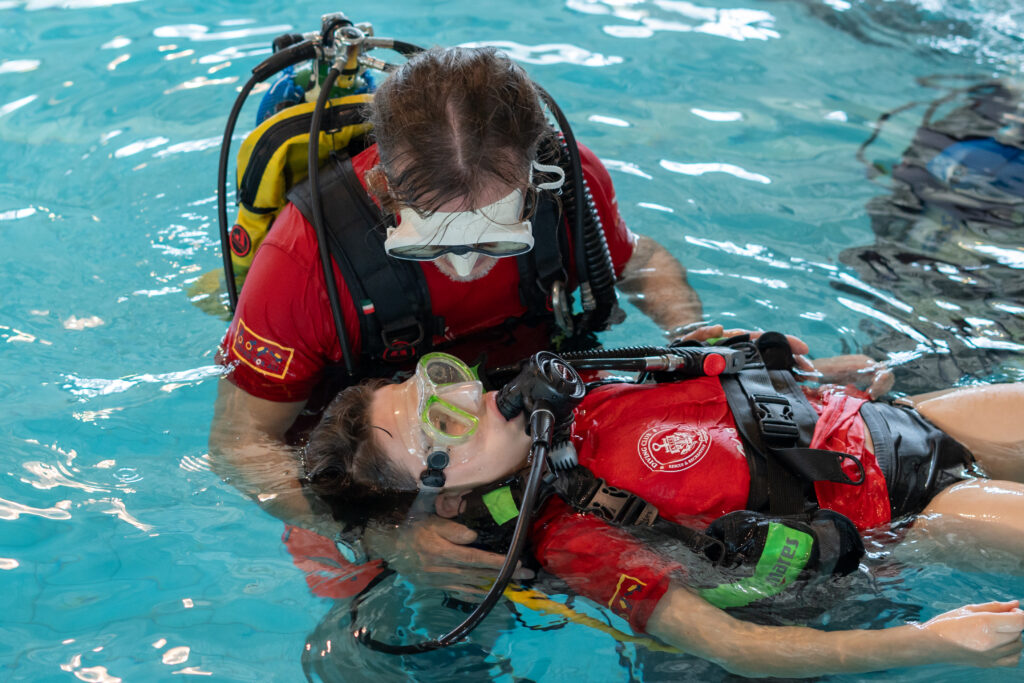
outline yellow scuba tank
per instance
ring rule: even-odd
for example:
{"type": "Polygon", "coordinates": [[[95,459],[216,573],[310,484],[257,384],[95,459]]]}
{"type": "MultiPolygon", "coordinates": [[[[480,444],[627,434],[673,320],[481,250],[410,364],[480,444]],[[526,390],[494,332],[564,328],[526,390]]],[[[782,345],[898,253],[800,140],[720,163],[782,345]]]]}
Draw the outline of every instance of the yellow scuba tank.
{"type": "Polygon", "coordinates": [[[229,115],[222,142],[218,174],[218,221],[222,246],[223,270],[202,274],[188,290],[192,303],[211,314],[230,316],[236,304],[241,283],[273,221],[287,202],[287,191],[309,176],[310,134],[315,122],[318,163],[324,163],[332,151],[354,155],[366,147],[371,126],[365,119],[364,109],[371,102],[377,73],[386,74],[398,67],[394,64],[366,55],[373,49],[390,49],[407,58],[423,48],[395,39],[374,37],[372,24],[354,24],[342,12],[322,15],[320,32],[283,34],[273,40],[274,53],[253,69],[251,78],[242,86],[229,115]],[[243,105],[256,85],[276,76],[277,80],[268,88],[260,106],[257,128],[246,137],[237,156],[236,172],[239,210],[233,226],[227,219],[227,180],[232,134],[243,105]],[[310,65],[296,72],[294,68],[302,63],[310,65]]]}
{"type": "MultiPolygon", "coordinates": [[[[239,288],[251,264],[256,250],[266,235],[273,221],[287,203],[286,192],[308,176],[310,123],[315,102],[307,102],[286,108],[267,119],[248,135],[242,144],[237,157],[238,213],[229,235],[232,265],[239,288]]],[[[372,99],[371,93],[340,97],[330,100],[324,128],[319,135],[319,163],[323,164],[331,152],[349,152],[361,150],[371,127],[363,118],[362,110],[372,99]]]]}

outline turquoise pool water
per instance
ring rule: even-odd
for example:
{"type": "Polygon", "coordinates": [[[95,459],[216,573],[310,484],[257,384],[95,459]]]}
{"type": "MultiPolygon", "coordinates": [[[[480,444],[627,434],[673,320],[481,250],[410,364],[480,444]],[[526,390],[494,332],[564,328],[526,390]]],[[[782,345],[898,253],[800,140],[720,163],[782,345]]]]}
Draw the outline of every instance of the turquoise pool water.
{"type": "MultiPolygon", "coordinates": [[[[419,3],[407,0],[367,8],[323,3],[2,0],[0,9],[0,397],[0,680],[152,681],[191,677],[236,680],[416,680],[719,680],[723,671],[690,658],[658,655],[557,617],[500,609],[470,644],[434,658],[404,663],[351,647],[347,609],[312,596],[280,541],[281,526],[208,471],[206,436],[218,373],[212,356],[227,323],[192,306],[187,290],[202,273],[220,267],[214,190],[219,137],[236,90],[279,32],[317,28],[321,13],[341,10],[387,34],[422,44],[497,43],[522,60],[536,79],[557,97],[577,133],[610,166],[625,221],[665,244],[686,266],[712,320],[797,333],[820,355],[873,347],[899,363],[939,349],[930,339],[945,333],[954,349],[1002,348],[983,369],[993,377],[1019,377],[1023,304],[1010,285],[983,299],[962,276],[962,301],[911,288],[891,293],[839,259],[842,252],[875,242],[866,203],[889,192],[885,176],[870,181],[855,154],[883,112],[945,94],[916,80],[934,73],[1009,77],[1021,75],[1024,14],[1016,0],[775,0],[597,0],[419,3]]],[[[1010,598],[1024,593],[1024,580],[990,569],[968,574],[934,566],[900,572],[880,583],[881,595],[931,615],[968,601],[1010,598]]],[[[893,118],[866,156],[885,167],[898,161],[921,118],[920,106],[893,118]]],[[[416,595],[405,606],[366,604],[362,617],[439,631],[451,615],[415,611],[416,595]]],[[[1024,255],[1019,241],[987,244],[1007,282],[1019,284],[1024,255]]],[[[1003,680],[1001,673],[933,668],[898,674],[905,680],[1003,680]]],[[[610,345],[657,337],[655,328],[633,310],[626,323],[606,336],[610,345]]],[[[600,607],[576,600],[579,610],[622,627],[600,607]]],[[[971,247],[955,240],[945,253],[971,247]]]]}

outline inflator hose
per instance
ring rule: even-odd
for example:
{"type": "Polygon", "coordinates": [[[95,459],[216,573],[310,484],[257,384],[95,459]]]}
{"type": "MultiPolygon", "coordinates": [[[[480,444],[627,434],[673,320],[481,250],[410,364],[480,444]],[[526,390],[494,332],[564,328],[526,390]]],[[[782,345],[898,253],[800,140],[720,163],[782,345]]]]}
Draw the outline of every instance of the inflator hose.
{"type": "Polygon", "coordinates": [[[231,256],[226,197],[227,172],[232,138],[237,119],[248,96],[257,83],[261,82],[290,66],[315,57],[316,49],[311,41],[306,40],[292,45],[274,54],[252,69],[252,75],[242,88],[234,103],[228,118],[221,146],[217,182],[218,215],[226,288],[229,300],[229,308],[233,313],[237,305],[238,294],[231,256]]]}
{"type": "Polygon", "coordinates": [[[347,373],[350,377],[354,376],[354,365],[348,340],[344,327],[344,320],[340,306],[337,282],[334,275],[330,254],[327,248],[328,244],[319,189],[319,141],[322,125],[322,120],[333,84],[342,73],[336,66],[332,66],[321,87],[312,115],[309,138],[308,161],[308,175],[310,182],[310,203],[313,215],[313,225],[317,240],[317,247],[335,327],[343,355],[347,373]]]}

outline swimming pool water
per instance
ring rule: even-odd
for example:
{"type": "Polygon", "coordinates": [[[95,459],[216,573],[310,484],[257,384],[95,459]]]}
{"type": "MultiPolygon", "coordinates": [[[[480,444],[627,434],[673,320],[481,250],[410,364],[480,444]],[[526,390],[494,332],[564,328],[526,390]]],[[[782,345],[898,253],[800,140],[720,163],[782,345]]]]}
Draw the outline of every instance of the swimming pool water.
{"type": "MultiPolygon", "coordinates": [[[[387,34],[422,44],[496,43],[511,52],[559,100],[576,132],[610,167],[626,223],[662,242],[686,265],[710,320],[798,333],[820,356],[868,348],[880,353],[928,351],[931,332],[1002,344],[992,376],[1019,377],[1023,301],[989,296],[957,314],[968,326],[959,330],[940,316],[931,292],[895,300],[838,259],[841,251],[874,243],[867,202],[889,191],[885,177],[870,181],[855,154],[883,112],[945,94],[915,80],[934,73],[1009,77],[1021,75],[1024,11],[1015,0],[941,2],[937,0],[596,0],[480,2],[345,4],[219,0],[204,3],[98,0],[2,0],[0,9],[0,397],[0,680],[151,681],[190,676],[220,680],[301,680],[306,672],[332,680],[562,680],[719,680],[723,671],[691,658],[653,654],[553,616],[500,609],[470,644],[428,660],[401,662],[352,647],[347,608],[313,597],[280,542],[281,526],[209,472],[206,437],[218,373],[213,357],[226,323],[191,304],[187,290],[201,274],[220,267],[214,190],[219,139],[237,89],[279,32],[314,30],[324,12],[341,10],[387,34]]],[[[966,602],[1017,597],[1024,582],[1001,572],[964,573],[932,565],[882,582],[881,593],[930,615],[966,602]]],[[[401,623],[436,634],[451,619],[409,597],[407,606],[370,603],[364,609],[382,626],[401,623]]],[[[891,167],[908,144],[923,112],[921,107],[892,118],[868,153],[869,160],[891,167]]],[[[626,323],[605,336],[611,345],[658,338],[655,327],[632,309],[626,323]]],[[[907,680],[1003,680],[1001,673],[934,668],[897,674],[907,680]]],[[[1024,268],[1020,242],[992,246],[1010,277],[1024,268]]],[[[604,609],[577,599],[580,611],[622,627],[604,609]]],[[[255,101],[239,130],[251,125],[255,101]]]]}

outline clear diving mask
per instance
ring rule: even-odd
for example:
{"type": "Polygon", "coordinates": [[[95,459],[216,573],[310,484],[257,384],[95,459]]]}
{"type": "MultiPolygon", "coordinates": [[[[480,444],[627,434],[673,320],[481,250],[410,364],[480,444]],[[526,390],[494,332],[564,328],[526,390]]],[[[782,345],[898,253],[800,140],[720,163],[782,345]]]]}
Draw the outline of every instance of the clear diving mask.
{"type": "Polygon", "coordinates": [[[475,372],[459,359],[448,354],[436,352],[423,356],[417,364],[414,383],[417,403],[416,422],[428,446],[428,453],[425,470],[421,475],[421,481],[428,487],[442,487],[445,481],[443,470],[449,463],[448,447],[469,441],[475,434],[479,425],[479,417],[483,407],[483,387],[475,372]]]}
{"type": "MultiPolygon", "coordinates": [[[[436,212],[424,217],[408,206],[399,209],[399,226],[388,229],[385,245],[386,252],[393,257],[410,260],[435,260],[444,257],[459,276],[469,276],[480,255],[498,258],[521,255],[534,247],[531,221],[523,219],[525,197],[522,190],[516,189],[496,202],[472,211],[450,212],[436,212]]],[[[533,168],[555,174],[559,180],[536,185],[537,189],[557,189],[564,181],[564,173],[559,167],[543,165],[533,162],[530,169],[530,182],[533,183],[533,168]]]]}

